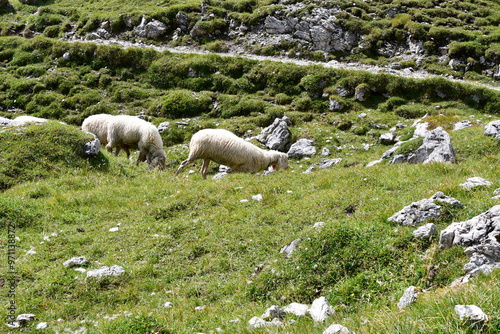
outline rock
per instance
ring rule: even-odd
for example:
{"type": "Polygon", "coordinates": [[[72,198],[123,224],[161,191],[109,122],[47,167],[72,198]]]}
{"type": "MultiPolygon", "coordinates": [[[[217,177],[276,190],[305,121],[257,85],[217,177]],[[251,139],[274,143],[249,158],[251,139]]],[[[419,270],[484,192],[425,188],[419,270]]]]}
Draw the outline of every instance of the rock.
{"type": "Polygon", "coordinates": [[[422,238],[420,239],[428,240],[433,236],[438,234],[438,231],[436,225],[432,223],[428,223],[418,228],[417,230],[413,231],[413,235],[417,238],[422,238]]]}
{"type": "Polygon", "coordinates": [[[98,138],[94,136],[94,139],[84,144],[84,148],[83,153],[85,157],[89,157],[98,155],[100,151],[101,144],[99,139],[98,138]]]}
{"type": "Polygon", "coordinates": [[[68,268],[71,268],[77,266],[81,266],[84,264],[88,263],[88,259],[87,258],[82,256],[83,257],[74,257],[64,262],[63,265],[68,268]]]}
{"type": "Polygon", "coordinates": [[[285,325],[282,322],[277,319],[273,319],[272,321],[266,321],[263,319],[259,317],[253,317],[248,323],[248,328],[251,330],[259,328],[263,328],[276,326],[280,326],[281,327],[285,325]]]}
{"type": "Polygon", "coordinates": [[[335,112],[341,111],[344,107],[344,105],[336,99],[332,97],[330,97],[329,100],[329,110],[335,112]]]}
{"type": "Polygon", "coordinates": [[[325,321],[328,317],[334,313],[333,309],[328,302],[325,297],[321,296],[323,297],[317,298],[319,299],[314,300],[309,310],[309,312],[312,318],[315,322],[321,322],[325,321]]]}
{"type": "Polygon", "coordinates": [[[264,144],[268,149],[281,151],[285,151],[290,142],[291,134],[288,127],[291,123],[289,118],[285,115],[282,119],[276,118],[273,123],[264,129],[256,138],[260,142],[264,144]]]}
{"type": "Polygon", "coordinates": [[[50,120],[46,119],[32,116],[28,116],[24,115],[26,116],[19,116],[14,119],[9,125],[14,126],[23,126],[30,123],[38,124],[42,124],[47,122],[50,120]]]}
{"type": "Polygon", "coordinates": [[[286,315],[285,311],[281,308],[275,305],[273,305],[265,311],[265,313],[260,317],[263,319],[276,319],[274,318],[280,319],[284,319],[286,315]]]}
{"type": "Polygon", "coordinates": [[[17,316],[16,321],[21,325],[25,324],[28,322],[35,320],[35,316],[36,317],[34,314],[21,314],[17,316]]]}
{"type": "Polygon", "coordinates": [[[342,158],[338,158],[336,159],[325,159],[318,163],[315,163],[310,166],[307,170],[303,172],[305,174],[310,173],[316,168],[324,169],[329,168],[339,163],[343,160],[342,158]]]}
{"type": "Polygon", "coordinates": [[[441,213],[441,206],[437,205],[430,199],[424,199],[406,206],[400,211],[395,214],[388,219],[388,221],[398,223],[404,225],[416,226],[418,224],[430,218],[436,218],[440,217],[441,213]]]}
{"type": "Polygon", "coordinates": [[[316,153],[316,149],[313,145],[314,141],[309,139],[299,139],[298,141],[291,146],[288,152],[288,157],[291,158],[299,158],[299,159],[305,156],[311,156],[315,154],[316,153]]]}
{"type": "Polygon", "coordinates": [[[454,207],[458,207],[458,208],[462,207],[462,203],[456,199],[452,197],[444,195],[444,193],[442,192],[437,192],[430,198],[432,201],[440,203],[444,203],[454,207]]]}
{"type": "Polygon", "coordinates": [[[496,120],[489,123],[485,126],[485,129],[484,134],[490,136],[492,136],[496,138],[500,138],[500,120],[496,120]]]}
{"type": "Polygon", "coordinates": [[[322,333],[325,334],[347,334],[351,333],[348,328],[338,324],[332,324],[322,333]]]}
{"type": "Polygon", "coordinates": [[[305,304],[295,303],[291,303],[283,309],[284,312],[298,316],[305,316],[309,310],[309,306],[305,304]]]}
{"type": "Polygon", "coordinates": [[[158,132],[161,133],[170,127],[170,122],[163,122],[159,124],[157,128],[158,128],[158,132]]]}
{"type": "Polygon", "coordinates": [[[379,138],[379,142],[383,145],[392,145],[396,143],[396,139],[397,137],[395,133],[389,132],[390,133],[386,133],[382,134],[379,138]]]}
{"type": "Polygon", "coordinates": [[[430,132],[424,139],[422,145],[414,152],[409,155],[407,159],[408,163],[421,163],[425,164],[435,162],[454,163],[456,159],[454,150],[451,144],[451,139],[449,135],[442,127],[438,127],[430,132]]]}
{"type": "Polygon", "coordinates": [[[324,156],[329,156],[331,154],[329,149],[325,147],[325,148],[322,149],[322,151],[321,155],[324,156]]]}
{"type": "Polygon", "coordinates": [[[292,29],[285,20],[280,20],[273,16],[267,16],[264,22],[264,26],[267,32],[273,34],[283,34],[292,32],[292,29]]]}
{"type": "Polygon", "coordinates": [[[399,309],[402,309],[408,306],[414,302],[418,297],[418,291],[417,293],[416,288],[417,287],[411,286],[410,287],[406,289],[403,295],[400,299],[397,305],[399,309]]]}
{"type": "Polygon", "coordinates": [[[317,228],[324,227],[326,223],[324,222],[316,222],[313,226],[313,228],[317,228]]]}
{"type": "Polygon", "coordinates": [[[468,179],[467,180],[467,181],[463,183],[459,184],[461,186],[468,190],[469,190],[476,187],[485,186],[491,186],[492,184],[491,182],[483,178],[479,177],[473,177],[468,179]]]}
{"type": "Polygon", "coordinates": [[[300,243],[301,239],[297,239],[293,241],[288,245],[281,248],[280,253],[284,254],[285,257],[289,257],[293,252],[296,248],[299,243],[300,243]]]}
{"type": "Polygon", "coordinates": [[[113,265],[115,266],[109,267],[105,266],[99,269],[91,270],[90,269],[87,273],[87,278],[92,277],[99,278],[105,276],[117,276],[121,275],[125,273],[125,269],[122,267],[118,265],[113,265]]]}
{"type": "Polygon", "coordinates": [[[154,19],[148,22],[145,16],[143,16],[140,24],[134,28],[134,32],[135,32],[137,36],[142,37],[153,39],[157,38],[166,33],[168,27],[162,22],[154,19]]]}
{"type": "Polygon", "coordinates": [[[454,308],[455,313],[459,316],[460,320],[462,320],[466,319],[474,323],[483,323],[487,321],[488,321],[488,317],[480,308],[475,305],[456,305],[454,308]]]}
{"type": "Polygon", "coordinates": [[[359,84],[355,89],[354,98],[356,101],[360,101],[362,102],[366,100],[368,98],[369,94],[369,90],[367,86],[363,84],[359,84]]]}
{"type": "Polygon", "coordinates": [[[454,124],[454,128],[453,131],[455,131],[459,130],[473,126],[472,122],[467,120],[463,120],[465,121],[461,121],[454,124]]]}
{"type": "Polygon", "coordinates": [[[36,327],[36,329],[47,329],[48,327],[48,323],[46,322],[40,322],[36,327]]]}
{"type": "Polygon", "coordinates": [[[469,220],[453,223],[443,230],[440,235],[440,246],[446,248],[456,245],[467,247],[465,253],[469,258],[469,262],[464,266],[464,270],[470,274],[466,279],[474,277],[479,272],[488,274],[495,268],[500,266],[500,205],[497,205],[485,212],[469,220]]]}

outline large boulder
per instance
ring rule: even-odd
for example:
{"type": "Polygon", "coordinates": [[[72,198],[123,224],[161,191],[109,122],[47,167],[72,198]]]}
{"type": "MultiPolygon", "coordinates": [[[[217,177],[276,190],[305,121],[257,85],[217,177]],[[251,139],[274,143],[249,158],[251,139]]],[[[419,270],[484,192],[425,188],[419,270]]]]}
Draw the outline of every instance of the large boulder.
{"type": "Polygon", "coordinates": [[[299,158],[299,159],[305,156],[311,156],[315,154],[316,153],[316,149],[314,145],[314,141],[309,139],[299,139],[298,141],[293,144],[287,154],[289,158],[299,158]]]}
{"type": "Polygon", "coordinates": [[[264,127],[263,131],[255,138],[260,142],[264,144],[268,149],[281,151],[285,151],[290,143],[291,133],[288,127],[291,123],[290,119],[286,115],[282,118],[276,118],[272,124],[265,128],[264,127]]]}
{"type": "Polygon", "coordinates": [[[500,120],[496,120],[489,123],[485,126],[485,129],[484,134],[490,136],[492,136],[496,138],[500,138],[500,120]]]}
{"type": "Polygon", "coordinates": [[[157,38],[166,33],[168,28],[163,22],[154,19],[148,22],[148,20],[143,16],[140,24],[134,28],[135,34],[140,37],[143,37],[153,39],[157,38]]]}
{"type": "Polygon", "coordinates": [[[447,132],[442,127],[438,127],[430,132],[424,139],[421,146],[406,159],[410,163],[422,163],[424,164],[434,162],[439,162],[454,163],[456,159],[454,149],[451,143],[451,138],[447,132]]]}
{"type": "Polygon", "coordinates": [[[500,257],[500,205],[496,205],[487,211],[469,220],[453,223],[441,232],[440,237],[440,246],[446,248],[456,245],[467,247],[465,252],[469,257],[469,262],[463,267],[471,276],[478,272],[490,273],[494,268],[499,267],[500,257]]]}

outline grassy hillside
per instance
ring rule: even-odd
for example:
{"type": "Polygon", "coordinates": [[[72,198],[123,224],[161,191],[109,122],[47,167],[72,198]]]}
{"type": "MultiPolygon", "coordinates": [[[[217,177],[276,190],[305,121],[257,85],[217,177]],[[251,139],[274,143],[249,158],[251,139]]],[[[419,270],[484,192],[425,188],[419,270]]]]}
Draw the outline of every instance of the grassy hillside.
{"type": "Polygon", "coordinates": [[[226,51],[234,47],[254,53],[272,55],[286,55],[321,60],[354,60],[385,65],[396,62],[402,67],[413,69],[422,68],[432,72],[474,79],[491,79],[500,55],[499,6],[498,1],[419,1],[409,0],[387,1],[311,1],[241,0],[221,1],[217,0],[163,1],[87,1],[83,3],[73,0],[49,1],[38,1],[33,5],[26,5],[17,0],[10,0],[8,4],[0,7],[0,36],[32,36],[40,35],[53,38],[69,37],[89,39],[100,29],[104,29],[108,38],[168,45],[200,46],[211,51],[226,51]],[[265,21],[269,15],[283,20],[287,16],[297,19],[321,17],[322,22],[357,36],[356,46],[351,50],[322,52],[311,40],[287,39],[281,40],[280,35],[266,34],[265,21]],[[138,36],[133,31],[143,18],[157,20],[165,24],[165,31],[161,36],[149,38],[138,36]],[[400,47],[409,51],[408,41],[425,49],[424,54],[409,58],[405,52],[393,52],[400,47]],[[451,59],[459,61],[451,69],[449,65],[451,59]],[[197,33],[191,33],[195,27],[197,33]]]}
{"type": "MultiPolygon", "coordinates": [[[[258,62],[237,58],[161,53],[150,50],[66,43],[46,38],[31,39],[2,38],[0,77],[2,116],[10,118],[25,113],[68,122],[1,131],[0,149],[2,180],[9,176],[0,199],[1,248],[16,240],[16,263],[10,264],[4,259],[0,267],[17,286],[3,279],[1,319],[9,317],[8,306],[14,299],[17,313],[34,313],[38,319],[23,330],[34,333],[37,322],[48,322],[48,333],[86,328],[87,333],[175,333],[246,332],[321,333],[332,323],[340,323],[358,333],[470,333],[476,331],[453,313],[454,304],[476,304],[491,317],[482,332],[495,333],[500,329],[498,273],[481,278],[464,287],[450,289],[449,284],[464,273],[462,267],[468,260],[461,247],[440,250],[437,240],[419,241],[410,234],[415,229],[388,222],[387,218],[405,206],[441,191],[462,201],[464,208],[449,208],[446,215],[433,221],[441,230],[453,222],[468,220],[497,204],[491,193],[500,186],[497,181],[498,140],[483,135],[485,123],[497,118],[499,92],[475,86],[455,84],[444,79],[418,80],[269,62],[258,62]],[[267,176],[234,174],[220,180],[202,179],[199,173],[184,172],[178,177],[173,176],[178,164],[188,153],[186,145],[192,133],[204,127],[222,127],[240,134],[257,133],[282,114],[291,117],[293,139],[313,138],[318,149],[329,147],[333,158],[344,158],[340,165],[308,174],[301,173],[323,156],[290,161],[290,168],[267,176]],[[71,153],[87,138],[76,130],[86,116],[100,112],[138,114],[143,111],[155,124],[169,120],[172,126],[162,134],[170,164],[164,172],[148,171],[146,166],[104,152],[95,160],[88,161],[71,153]],[[396,133],[408,139],[413,132],[412,121],[427,114],[431,128],[442,126],[450,133],[457,156],[457,164],[399,165],[379,164],[366,169],[366,163],[380,158],[389,147],[379,143],[379,136],[400,122],[409,125],[396,133]],[[286,327],[248,331],[246,322],[272,305],[285,306],[292,302],[307,303],[322,295],[335,307],[335,314],[323,324],[315,324],[310,317],[288,318],[286,327]],[[95,280],[62,264],[74,256],[87,256],[86,271],[116,264],[125,268],[125,275],[95,280]],[[396,302],[410,284],[427,291],[413,306],[398,312],[396,302]],[[493,181],[493,186],[466,191],[458,185],[474,175],[493,181]],[[302,241],[290,258],[284,258],[279,249],[300,237],[302,241]],[[370,88],[366,101],[355,100],[353,93],[362,86],[370,88]],[[451,131],[455,122],[468,119],[474,126],[460,131],[451,131]],[[334,98],[346,106],[340,111],[329,110],[329,101],[334,98]],[[31,135],[29,142],[19,141],[19,131],[31,135]],[[312,228],[316,222],[326,222],[323,228],[312,228]],[[261,193],[262,201],[251,198],[261,193]]],[[[217,171],[213,163],[209,177],[217,171]]]]}

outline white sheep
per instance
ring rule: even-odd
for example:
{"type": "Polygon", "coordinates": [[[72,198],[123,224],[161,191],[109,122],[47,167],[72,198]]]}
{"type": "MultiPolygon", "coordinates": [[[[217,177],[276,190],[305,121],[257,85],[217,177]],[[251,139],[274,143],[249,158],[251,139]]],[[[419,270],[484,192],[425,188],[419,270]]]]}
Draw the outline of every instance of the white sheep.
{"type": "Polygon", "coordinates": [[[106,148],[110,153],[114,147],[125,147],[139,149],[139,156],[136,164],[142,161],[147,161],[150,169],[157,167],[161,170],[165,168],[166,162],[166,155],[163,149],[163,142],[157,128],[152,124],[137,117],[125,115],[120,115],[112,117],[108,122],[108,131],[106,148]]]}
{"type": "Polygon", "coordinates": [[[238,137],[229,131],[222,129],[205,129],[199,131],[192,136],[189,146],[190,151],[187,159],[182,162],[176,173],[177,174],[190,163],[198,159],[203,159],[202,167],[200,172],[205,180],[207,169],[210,161],[225,165],[237,172],[255,173],[268,168],[271,166],[276,170],[281,168],[288,169],[288,159],[287,154],[281,152],[264,150],[238,137]]]}
{"type": "MultiPolygon", "coordinates": [[[[107,138],[108,134],[108,122],[115,116],[108,114],[97,114],[88,117],[84,120],[81,126],[83,131],[91,133],[95,135],[100,141],[101,145],[105,147],[109,143],[107,138]]],[[[122,148],[126,153],[128,159],[130,155],[129,147],[124,145],[116,148],[114,155],[118,155],[122,148]]]]}

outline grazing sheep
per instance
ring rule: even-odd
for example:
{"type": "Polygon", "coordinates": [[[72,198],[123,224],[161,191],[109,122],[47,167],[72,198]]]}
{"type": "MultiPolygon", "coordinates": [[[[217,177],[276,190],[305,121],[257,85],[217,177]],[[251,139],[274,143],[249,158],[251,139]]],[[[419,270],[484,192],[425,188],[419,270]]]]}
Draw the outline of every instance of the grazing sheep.
{"type": "Polygon", "coordinates": [[[207,171],[210,160],[227,166],[237,172],[255,173],[266,169],[271,166],[275,169],[281,168],[288,169],[288,158],[286,154],[281,152],[263,150],[228,131],[223,129],[205,129],[199,131],[192,136],[189,146],[190,151],[188,159],[182,162],[176,173],[177,174],[190,163],[198,159],[203,159],[201,174],[205,180],[207,171]]]}
{"type": "Polygon", "coordinates": [[[110,153],[114,147],[125,147],[139,149],[140,153],[136,164],[142,161],[147,161],[150,169],[157,167],[161,170],[165,168],[166,162],[166,156],[163,147],[163,143],[160,135],[156,127],[150,123],[137,117],[125,115],[120,115],[112,117],[108,122],[108,131],[106,148],[110,153]]]}
{"type": "MultiPolygon", "coordinates": [[[[108,143],[107,134],[108,136],[108,122],[115,116],[108,114],[97,114],[88,117],[84,120],[81,127],[83,131],[91,133],[95,135],[99,140],[102,146],[106,146],[108,143]]],[[[124,145],[116,148],[114,155],[118,155],[122,148],[126,153],[128,159],[130,155],[129,147],[124,145]]]]}

